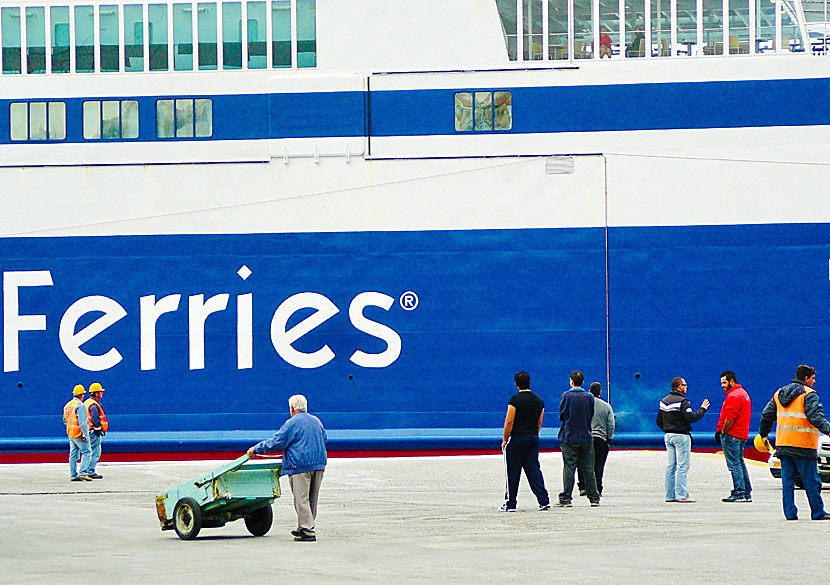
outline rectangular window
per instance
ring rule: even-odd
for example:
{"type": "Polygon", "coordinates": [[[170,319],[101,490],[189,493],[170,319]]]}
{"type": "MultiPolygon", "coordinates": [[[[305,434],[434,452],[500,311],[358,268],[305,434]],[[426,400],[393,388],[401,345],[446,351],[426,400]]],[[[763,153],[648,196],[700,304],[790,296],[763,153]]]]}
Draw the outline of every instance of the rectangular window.
{"type": "Polygon", "coordinates": [[[105,101],[87,101],[83,103],[84,126],[84,138],[90,140],[101,139],[110,140],[123,138],[124,139],[138,138],[138,102],[134,100],[107,100],[105,101]]]}
{"type": "Polygon", "coordinates": [[[548,19],[549,35],[548,42],[550,59],[557,60],[568,59],[568,20],[567,3],[564,3],[560,0],[548,0],[548,19]]]}
{"type": "Polygon", "coordinates": [[[42,74],[46,73],[46,35],[45,8],[41,7],[31,7],[26,9],[26,28],[27,50],[27,72],[30,74],[42,74]]]}
{"type": "Polygon", "coordinates": [[[697,0],[677,0],[676,4],[677,8],[677,27],[678,55],[687,56],[693,56],[698,54],[697,39],[697,0]]]}
{"type": "Polygon", "coordinates": [[[517,36],[517,27],[518,19],[517,4],[516,0],[496,0],[497,6],[501,21],[501,23],[509,60],[513,61],[517,60],[517,50],[518,45],[517,36]]]}
{"type": "Polygon", "coordinates": [[[703,51],[705,55],[723,55],[723,4],[722,0],[703,0],[703,36],[704,46],[703,51]]]}
{"type": "Polygon", "coordinates": [[[222,2],[223,58],[223,69],[242,69],[242,6],[240,2],[222,2]]]}
{"type": "Polygon", "coordinates": [[[99,7],[99,33],[101,56],[101,72],[118,72],[120,63],[119,54],[120,41],[119,32],[119,7],[114,5],[103,5],[99,7]]]}
{"type": "Polygon", "coordinates": [[[758,0],[750,0],[756,3],[755,9],[756,23],[755,29],[756,41],[756,48],[758,53],[772,53],[776,51],[775,43],[776,33],[775,14],[775,10],[778,5],[777,2],[773,2],[758,0]]]}
{"type": "Polygon", "coordinates": [[[728,0],[729,4],[729,54],[748,54],[749,50],[749,6],[747,0],[728,0]]]}
{"type": "Polygon", "coordinates": [[[649,0],[651,3],[651,30],[652,56],[659,57],[667,57],[671,56],[671,4],[663,0],[649,0]]]}
{"type": "Polygon", "coordinates": [[[574,0],[573,28],[574,32],[574,59],[590,59],[594,57],[595,53],[593,50],[594,45],[593,36],[593,0],[574,0]]]}
{"type": "Polygon", "coordinates": [[[148,9],[149,65],[149,71],[166,71],[169,67],[168,38],[168,10],[166,4],[149,4],[148,9]]]}
{"type": "Polygon", "coordinates": [[[506,131],[512,129],[512,93],[508,91],[478,91],[476,92],[459,92],[454,95],[455,117],[455,129],[460,132],[477,131],[506,131]]]}
{"type": "Polygon", "coordinates": [[[250,69],[260,69],[267,68],[267,42],[266,35],[267,31],[266,16],[266,2],[247,2],[247,26],[248,42],[247,67],[250,69]]]}
{"type": "Polygon", "coordinates": [[[291,37],[291,2],[287,0],[272,1],[272,66],[276,68],[292,67],[291,37]]]}
{"type": "Polygon", "coordinates": [[[160,138],[170,138],[174,137],[175,125],[174,100],[157,100],[157,136],[160,138]]]}
{"type": "MultiPolygon", "coordinates": [[[[618,0],[599,0],[599,13],[600,23],[599,46],[598,54],[600,59],[605,58],[611,58],[615,53],[619,55],[620,37],[619,4],[618,0]]],[[[655,0],[659,2],[662,0],[655,0]]]]}
{"type": "Polygon", "coordinates": [[[70,25],[69,20],[70,14],[68,6],[53,6],[50,10],[51,44],[52,58],[51,69],[52,73],[68,73],[70,69],[70,25]]]}
{"type": "Polygon", "coordinates": [[[312,68],[317,66],[316,31],[316,0],[296,0],[297,22],[297,66],[300,68],[312,68]]]}
{"type": "Polygon", "coordinates": [[[0,11],[0,33],[2,36],[2,70],[3,74],[21,74],[21,33],[20,8],[2,8],[0,11]]]}
{"type": "Polygon", "coordinates": [[[174,70],[178,71],[189,70],[193,70],[193,30],[192,7],[190,4],[173,4],[173,48],[174,70]]]}
{"type": "Polygon", "coordinates": [[[212,122],[212,99],[168,99],[157,101],[157,137],[162,138],[199,138],[212,136],[213,131],[212,122]]]}
{"type": "Polygon", "coordinates": [[[62,140],[66,138],[66,106],[64,102],[49,102],[49,111],[48,122],[49,140],[62,140]]]}
{"type": "Polygon", "coordinates": [[[94,72],[95,68],[95,38],[93,6],[75,6],[75,72],[82,73],[94,72]]]}
{"type": "Polygon", "coordinates": [[[140,72],[144,71],[144,54],[143,7],[140,5],[131,4],[133,5],[125,5],[123,9],[124,17],[124,26],[123,30],[124,38],[124,66],[126,72],[140,72]]]}
{"type": "Polygon", "coordinates": [[[644,17],[645,7],[644,0],[626,0],[625,21],[625,31],[626,39],[625,56],[629,58],[645,57],[645,46],[644,17]]]}
{"type": "Polygon", "coordinates": [[[542,36],[542,4],[541,0],[523,0],[523,40],[524,60],[540,60],[544,58],[544,48],[542,36]]]}
{"type": "Polygon", "coordinates": [[[216,70],[218,66],[217,43],[217,8],[216,3],[198,3],[198,40],[199,50],[198,61],[200,70],[216,70]]]}
{"type": "Polygon", "coordinates": [[[10,138],[14,141],[27,141],[63,140],[66,136],[65,127],[65,102],[17,102],[10,105],[10,138]]]}

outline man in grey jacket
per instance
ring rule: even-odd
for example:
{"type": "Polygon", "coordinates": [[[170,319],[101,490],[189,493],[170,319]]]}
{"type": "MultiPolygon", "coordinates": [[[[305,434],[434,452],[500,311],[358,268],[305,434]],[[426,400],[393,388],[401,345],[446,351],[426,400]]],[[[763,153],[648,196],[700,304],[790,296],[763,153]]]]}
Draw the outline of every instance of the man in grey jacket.
{"type": "MultiPolygon", "coordinates": [[[[609,446],[615,430],[615,420],[613,411],[609,403],[601,399],[601,385],[598,381],[590,385],[590,391],[594,398],[594,412],[591,424],[595,458],[594,463],[594,472],[598,491],[601,497],[603,491],[603,479],[604,469],[609,450],[609,446]]],[[[584,486],[583,472],[579,470],[579,493],[583,496],[587,495],[584,486]]]]}
{"type": "Polygon", "coordinates": [[[297,394],[289,397],[290,418],[273,436],[251,447],[246,453],[250,457],[259,454],[276,451],[283,451],[283,463],[282,474],[288,476],[298,520],[298,528],[291,532],[295,541],[316,541],[315,524],[316,520],[318,496],[327,460],[326,446],[327,434],[320,420],[307,412],[307,399],[302,395],[297,394]]]}

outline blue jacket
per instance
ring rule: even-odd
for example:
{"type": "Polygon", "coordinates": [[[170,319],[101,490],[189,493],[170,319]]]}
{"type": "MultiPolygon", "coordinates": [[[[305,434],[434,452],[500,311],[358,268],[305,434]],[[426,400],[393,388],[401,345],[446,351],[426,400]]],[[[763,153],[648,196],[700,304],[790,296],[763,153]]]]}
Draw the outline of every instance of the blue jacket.
{"type": "Polygon", "coordinates": [[[560,443],[577,444],[592,443],[592,420],[594,412],[594,398],[592,394],[580,387],[572,389],[562,395],[559,410],[561,424],[558,436],[560,443]]]}
{"type": "Polygon", "coordinates": [[[286,421],[280,429],[271,437],[254,446],[254,453],[259,454],[274,451],[283,451],[283,465],[282,474],[287,476],[317,470],[324,470],[327,462],[326,446],[327,438],[326,432],[320,420],[316,417],[305,412],[300,412],[286,421]]]}

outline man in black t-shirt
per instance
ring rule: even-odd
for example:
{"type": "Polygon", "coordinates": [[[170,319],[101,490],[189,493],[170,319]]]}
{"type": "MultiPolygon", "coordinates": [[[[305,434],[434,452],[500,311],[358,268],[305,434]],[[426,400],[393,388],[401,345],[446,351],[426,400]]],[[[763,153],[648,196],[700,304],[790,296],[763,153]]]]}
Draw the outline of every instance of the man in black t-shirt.
{"type": "Polygon", "coordinates": [[[542,425],[544,412],[544,403],[539,396],[530,391],[530,375],[523,371],[516,374],[514,378],[518,392],[510,398],[504,425],[502,448],[504,455],[507,479],[506,483],[505,502],[499,510],[506,512],[515,512],[517,495],[522,469],[534,494],[537,498],[540,510],[550,510],[550,504],[539,462],[539,433],[542,425]]]}

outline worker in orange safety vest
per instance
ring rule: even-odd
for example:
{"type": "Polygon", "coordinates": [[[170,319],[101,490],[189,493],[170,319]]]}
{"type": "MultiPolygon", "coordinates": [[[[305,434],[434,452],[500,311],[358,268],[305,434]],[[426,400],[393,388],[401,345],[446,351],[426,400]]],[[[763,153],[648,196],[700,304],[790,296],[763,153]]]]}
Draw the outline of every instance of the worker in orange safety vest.
{"type": "Polygon", "coordinates": [[[83,400],[86,391],[83,385],[77,384],[73,390],[73,398],[63,408],[63,418],[70,443],[69,463],[70,473],[70,481],[92,481],[88,474],[91,455],[88,421],[88,410],[83,400]],[[79,453],[81,462],[79,471],[76,469],[79,453]]]}
{"type": "Polygon", "coordinates": [[[103,408],[100,402],[105,390],[100,383],[96,382],[90,385],[89,390],[91,396],[85,402],[89,416],[89,440],[91,452],[90,462],[88,468],[88,476],[92,479],[102,479],[101,475],[96,473],[96,466],[100,458],[102,450],[101,444],[102,438],[106,433],[108,429],[108,421],[103,408]]]}
{"type": "Polygon", "coordinates": [[[818,474],[817,459],[817,450],[820,434],[830,434],[830,423],[825,417],[820,399],[814,389],[816,370],[808,365],[801,365],[797,368],[795,380],[777,391],[762,412],[759,434],[765,439],[776,422],[775,456],[781,461],[782,496],[784,513],[787,520],[798,520],[797,509],[794,501],[795,475],[800,474],[807,495],[813,520],[830,520],[830,516],[825,511],[821,494],[821,480],[818,474]]]}

